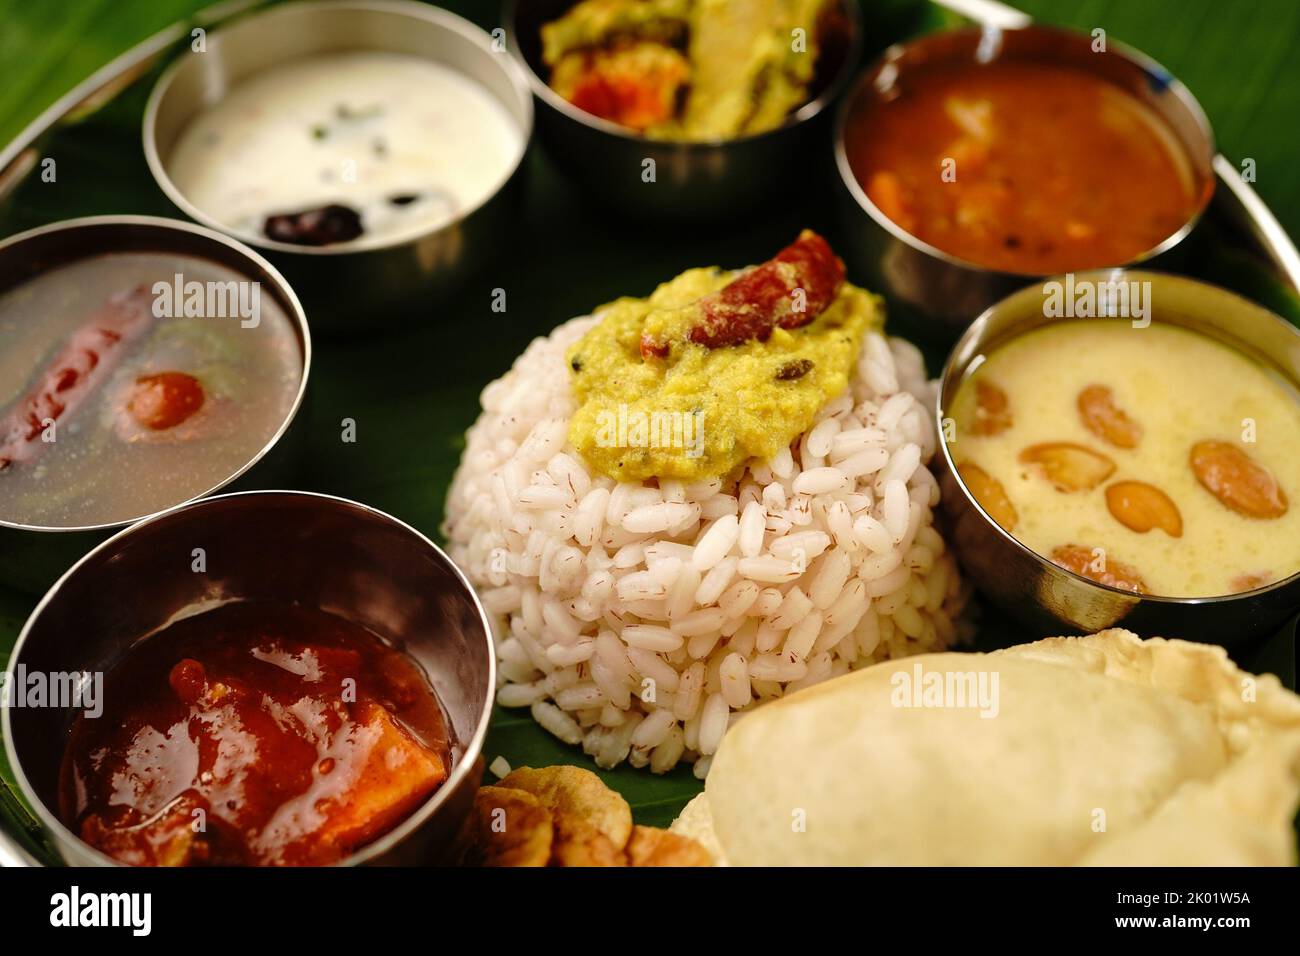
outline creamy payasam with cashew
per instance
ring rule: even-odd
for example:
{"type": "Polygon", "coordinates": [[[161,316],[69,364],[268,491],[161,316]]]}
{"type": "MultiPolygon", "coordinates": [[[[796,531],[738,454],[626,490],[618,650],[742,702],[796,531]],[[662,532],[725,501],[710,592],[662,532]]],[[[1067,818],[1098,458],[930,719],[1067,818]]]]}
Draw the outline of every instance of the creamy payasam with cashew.
{"type": "Polygon", "coordinates": [[[1300,516],[1291,503],[1300,469],[1300,397],[1288,382],[1232,347],[1187,328],[1157,323],[1138,329],[1126,321],[1073,320],[1034,329],[994,349],[958,389],[949,412],[956,427],[949,444],[961,478],[987,513],[1023,544],[1069,570],[1113,587],[1168,597],[1204,597],[1248,591],[1285,578],[1300,570],[1300,516]]]}

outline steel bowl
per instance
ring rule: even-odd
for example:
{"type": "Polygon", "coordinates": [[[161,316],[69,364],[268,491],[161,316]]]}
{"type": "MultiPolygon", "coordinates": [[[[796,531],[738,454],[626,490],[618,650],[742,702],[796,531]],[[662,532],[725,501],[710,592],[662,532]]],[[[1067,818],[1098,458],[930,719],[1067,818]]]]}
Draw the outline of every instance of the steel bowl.
{"type": "MultiPolygon", "coordinates": [[[[1035,634],[1089,633],[1119,625],[1145,636],[1181,638],[1238,647],[1274,632],[1300,607],[1300,572],[1252,591],[1204,598],[1179,598],[1137,594],[1103,585],[1065,569],[1025,546],[996,523],[980,505],[955,470],[954,444],[944,440],[945,413],[963,380],[1001,343],[1057,320],[1044,316],[1042,284],[1026,288],[995,304],[976,319],[951,352],[941,376],[935,411],[940,431],[940,455],[935,458],[948,537],[964,570],[984,595],[1035,634]]],[[[1256,304],[1208,283],[1168,274],[1128,270],[1101,270],[1077,274],[1074,282],[1149,281],[1155,321],[1181,325],[1229,345],[1300,389],[1300,330],[1256,304]]],[[[1130,322],[1126,317],[1088,320],[1130,322]]]]}
{"type": "MultiPolygon", "coordinates": [[[[246,489],[282,485],[292,476],[306,434],[298,415],[307,395],[312,356],[311,338],[304,311],[293,289],[267,260],[237,241],[203,227],[173,220],[138,216],[107,216],[67,220],[21,233],[0,242],[0,292],[4,292],[52,268],[105,253],[154,252],[185,255],[215,261],[260,284],[287,315],[297,334],[304,372],[285,422],[257,453],[239,469],[196,498],[225,489],[246,489]]],[[[128,520],[93,526],[53,527],[14,523],[0,519],[0,581],[39,595],[75,560],[112,533],[147,515],[138,515],[128,520]]],[[[182,502],[169,501],[156,510],[160,511],[182,502]]]]}
{"type": "Polygon", "coordinates": [[[835,157],[843,193],[837,206],[845,238],[845,256],[854,272],[859,273],[873,289],[886,295],[891,309],[891,322],[912,336],[947,345],[963,332],[974,316],[1040,274],[996,271],[958,258],[912,236],[885,216],[869,198],[855,175],[847,149],[847,130],[870,104],[905,87],[909,75],[934,64],[979,64],[1000,60],[1037,60],[1084,70],[1119,86],[1163,118],[1187,155],[1196,185],[1196,206],[1182,228],[1128,262],[1110,264],[1118,268],[1144,264],[1153,268],[1175,267],[1184,259],[1185,241],[1199,222],[1214,193],[1214,136],[1203,110],[1187,88],[1159,64],[1137,50],[1109,39],[1104,53],[1092,52],[1092,36],[1053,27],[1033,26],[1011,29],[988,26],[941,32],[890,47],[862,75],[841,104],[835,126],[835,157]]]}
{"type": "Polygon", "coordinates": [[[538,103],[538,134],[553,161],[584,191],[625,213],[663,221],[703,221],[743,213],[772,202],[772,195],[827,134],[823,115],[846,86],[859,57],[861,45],[861,15],[856,1],[842,0],[821,26],[823,42],[808,102],[790,114],[782,125],[769,131],[728,140],[673,142],[650,139],[579,109],[554,92],[545,82],[548,71],[541,59],[540,28],[574,5],[573,0],[508,0],[505,16],[511,49],[523,65],[538,103]],[[655,182],[648,183],[642,179],[648,160],[654,160],[655,182]]]}
{"type": "MultiPolygon", "coordinates": [[[[445,783],[397,827],[343,860],[343,865],[436,863],[455,834],[482,777],[481,753],[495,691],[495,661],[488,618],[465,577],[436,545],[409,525],[367,506],[340,498],[302,492],[267,491],[222,495],[175,508],[121,532],[85,556],[45,595],[25,624],[8,662],[9,673],[104,673],[143,639],[166,640],[165,624],[222,602],[256,600],[295,603],[333,613],[368,628],[413,658],[425,672],[441,701],[453,740],[452,768],[445,783]],[[207,571],[192,571],[194,548],[206,550],[207,571]]],[[[6,754],[23,795],[63,860],[71,865],[118,865],[114,860],[83,842],[67,828],[57,813],[60,765],[76,711],[68,708],[5,706],[1,717],[6,754]]]]}
{"type": "Polygon", "coordinates": [[[501,236],[512,228],[522,182],[522,162],[532,132],[533,110],[528,84],[517,64],[478,27],[444,10],[408,0],[329,0],[282,4],[235,19],[208,36],[205,53],[185,52],[162,73],[147,102],[143,126],[145,158],[159,187],[183,214],[214,229],[235,234],[186,198],[169,176],[168,164],[179,136],[196,113],[215,104],[243,79],[296,58],[341,51],[368,50],[402,53],[432,59],[477,81],[500,101],[521,128],[520,145],[507,173],[490,197],[452,222],[411,238],[361,238],[351,243],[311,247],[240,235],[242,240],[264,252],[301,292],[317,331],[356,333],[419,320],[436,300],[452,294],[492,258],[501,236]]]}

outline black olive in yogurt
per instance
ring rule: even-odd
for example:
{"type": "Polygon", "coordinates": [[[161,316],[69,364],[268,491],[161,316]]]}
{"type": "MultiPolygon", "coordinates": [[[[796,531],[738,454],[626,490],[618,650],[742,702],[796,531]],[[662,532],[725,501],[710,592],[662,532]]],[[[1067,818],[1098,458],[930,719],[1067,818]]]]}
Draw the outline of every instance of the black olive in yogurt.
{"type": "Polygon", "coordinates": [[[269,69],[237,84],[225,98],[193,119],[181,135],[168,164],[172,179],[188,200],[231,231],[249,238],[315,246],[416,235],[449,223],[490,196],[510,173],[524,141],[523,131],[501,103],[477,81],[437,62],[408,54],[356,51],[313,56],[269,69]]]}

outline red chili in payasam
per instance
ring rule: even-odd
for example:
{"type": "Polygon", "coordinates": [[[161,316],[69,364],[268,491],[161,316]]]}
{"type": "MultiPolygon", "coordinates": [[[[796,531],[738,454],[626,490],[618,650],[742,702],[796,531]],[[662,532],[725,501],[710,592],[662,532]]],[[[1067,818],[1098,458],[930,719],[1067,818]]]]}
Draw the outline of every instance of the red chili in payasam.
{"type": "Polygon", "coordinates": [[[452,762],[451,743],[439,702],[417,663],[363,627],[327,613],[296,605],[235,603],[173,623],[132,650],[106,677],[104,713],[96,718],[79,716],[72,730],[61,773],[61,812],[66,823],[84,840],[119,861],[135,865],[320,865],[336,862],[393,828],[423,803],[445,780],[452,762]]]}
{"type": "Polygon", "coordinates": [[[1043,274],[1126,264],[1180,230],[1198,207],[1201,190],[1183,148],[1163,120],[1128,91],[1083,70],[1039,62],[999,61],[984,65],[934,64],[905,73],[886,96],[873,98],[858,109],[846,128],[847,155],[856,178],[881,212],[907,232],[957,258],[1002,271],[1043,274]]]}

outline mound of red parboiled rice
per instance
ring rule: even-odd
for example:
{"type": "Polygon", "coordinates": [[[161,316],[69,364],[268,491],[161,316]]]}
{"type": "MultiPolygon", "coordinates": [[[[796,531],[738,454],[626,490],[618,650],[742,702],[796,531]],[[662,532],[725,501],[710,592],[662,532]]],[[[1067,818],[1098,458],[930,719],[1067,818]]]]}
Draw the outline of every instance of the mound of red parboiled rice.
{"type": "Polygon", "coordinates": [[[942,649],[959,641],[958,614],[966,596],[953,561],[931,521],[940,490],[927,466],[936,440],[922,358],[912,344],[867,332],[849,392],[828,403],[811,429],[769,463],[751,462],[738,481],[620,483],[590,470],[566,438],[575,407],[564,351],[599,320],[578,318],[531,343],[509,372],[483,390],[481,416],[468,433],[466,450],[449,494],[444,532],[453,558],[472,580],[493,621],[499,664],[499,704],[530,709],[535,720],[561,740],[582,746],[604,768],[624,761],[662,773],[686,759],[702,779],[728,725],[764,702],[880,660],[942,649]]]}

